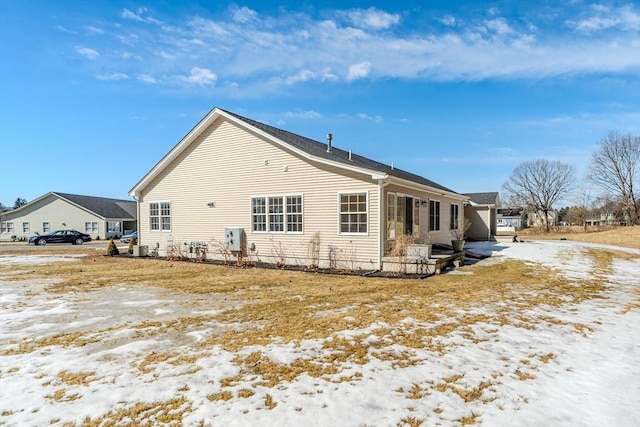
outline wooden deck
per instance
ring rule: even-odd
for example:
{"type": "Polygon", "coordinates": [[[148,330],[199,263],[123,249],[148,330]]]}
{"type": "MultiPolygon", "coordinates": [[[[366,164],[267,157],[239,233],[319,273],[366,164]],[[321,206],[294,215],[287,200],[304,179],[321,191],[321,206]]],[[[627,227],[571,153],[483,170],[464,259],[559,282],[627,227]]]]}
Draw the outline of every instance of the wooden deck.
{"type": "Polygon", "coordinates": [[[423,258],[407,258],[387,256],[382,258],[382,272],[390,272],[412,274],[423,274],[427,275],[438,274],[448,267],[458,267],[464,265],[465,251],[455,253],[451,250],[443,250],[433,249],[431,256],[427,259],[423,258]]]}

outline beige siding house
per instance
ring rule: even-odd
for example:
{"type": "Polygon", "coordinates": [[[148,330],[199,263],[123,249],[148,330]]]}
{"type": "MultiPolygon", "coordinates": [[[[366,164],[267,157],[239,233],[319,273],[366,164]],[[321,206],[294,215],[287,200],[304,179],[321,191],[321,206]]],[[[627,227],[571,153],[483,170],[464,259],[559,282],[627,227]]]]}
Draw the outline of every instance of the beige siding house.
{"type": "Polygon", "coordinates": [[[493,240],[497,232],[497,209],[501,207],[500,197],[498,192],[485,192],[481,193],[464,193],[469,199],[465,205],[465,217],[471,221],[471,226],[467,232],[467,238],[471,240],[482,241],[489,241],[493,240]]]}
{"type": "Polygon", "coordinates": [[[73,229],[91,235],[92,239],[115,237],[119,237],[127,230],[135,230],[137,226],[136,213],[136,205],[134,201],[78,195],[56,192],[50,192],[21,207],[0,214],[0,240],[26,240],[31,236],[38,234],[45,234],[62,229],[73,229]]]}
{"type": "Polygon", "coordinates": [[[207,258],[219,258],[225,255],[229,229],[241,229],[244,234],[241,250],[254,261],[306,266],[345,268],[380,269],[383,257],[398,235],[407,234],[449,244],[451,226],[457,227],[462,220],[464,196],[424,178],[331,146],[331,139],[322,143],[216,108],[205,117],[131,189],[129,194],[138,200],[139,220],[139,243],[162,256],[176,251],[189,254],[196,248],[206,248],[207,258]]]}

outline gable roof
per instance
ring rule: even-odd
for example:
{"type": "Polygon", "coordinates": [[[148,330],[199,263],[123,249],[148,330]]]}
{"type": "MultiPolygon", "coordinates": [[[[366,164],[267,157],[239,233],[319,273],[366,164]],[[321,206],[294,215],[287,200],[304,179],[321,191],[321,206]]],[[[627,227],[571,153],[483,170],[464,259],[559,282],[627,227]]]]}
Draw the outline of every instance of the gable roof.
{"type": "Polygon", "coordinates": [[[331,151],[327,151],[327,144],[247,118],[232,112],[215,107],[165,156],[131,189],[129,194],[133,196],[138,195],[141,189],[156,176],[170,162],[220,116],[245,129],[257,134],[310,160],[364,173],[369,174],[375,179],[385,179],[391,177],[439,190],[464,199],[464,196],[446,187],[420,176],[370,159],[332,146],[331,151]]]}
{"type": "Polygon", "coordinates": [[[119,219],[136,219],[137,213],[136,201],[89,196],[69,194],[65,193],[53,192],[51,193],[59,196],[104,218],[119,219]]]}
{"type": "Polygon", "coordinates": [[[68,202],[94,214],[105,219],[137,220],[137,205],[135,201],[100,197],[79,195],[57,192],[50,192],[22,206],[11,211],[12,213],[30,206],[35,203],[52,195],[68,202]]]}
{"type": "Polygon", "coordinates": [[[500,204],[499,199],[499,192],[484,192],[482,193],[463,193],[463,195],[468,196],[472,204],[479,205],[496,205],[496,206],[500,204]]]}

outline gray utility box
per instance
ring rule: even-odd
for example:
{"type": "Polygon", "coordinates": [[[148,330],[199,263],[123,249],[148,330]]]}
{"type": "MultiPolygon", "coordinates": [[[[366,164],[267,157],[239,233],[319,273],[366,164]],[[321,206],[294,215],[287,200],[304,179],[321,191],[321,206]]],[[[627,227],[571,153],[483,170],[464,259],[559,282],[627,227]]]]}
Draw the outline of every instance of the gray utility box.
{"type": "Polygon", "coordinates": [[[133,256],[138,257],[143,257],[148,256],[148,245],[134,245],[133,248],[133,256]]]}
{"type": "Polygon", "coordinates": [[[245,236],[243,228],[225,228],[225,245],[227,250],[234,252],[242,252],[244,245],[244,236],[245,236]]]}

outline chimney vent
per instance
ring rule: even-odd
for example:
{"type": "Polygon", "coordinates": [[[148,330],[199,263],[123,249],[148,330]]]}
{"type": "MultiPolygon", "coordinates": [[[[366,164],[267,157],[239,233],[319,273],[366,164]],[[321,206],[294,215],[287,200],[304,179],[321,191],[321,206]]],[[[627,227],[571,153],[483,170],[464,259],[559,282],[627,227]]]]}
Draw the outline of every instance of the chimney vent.
{"type": "Polygon", "coordinates": [[[327,153],[330,153],[332,148],[332,133],[328,133],[327,136],[327,153]]]}

